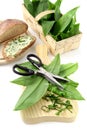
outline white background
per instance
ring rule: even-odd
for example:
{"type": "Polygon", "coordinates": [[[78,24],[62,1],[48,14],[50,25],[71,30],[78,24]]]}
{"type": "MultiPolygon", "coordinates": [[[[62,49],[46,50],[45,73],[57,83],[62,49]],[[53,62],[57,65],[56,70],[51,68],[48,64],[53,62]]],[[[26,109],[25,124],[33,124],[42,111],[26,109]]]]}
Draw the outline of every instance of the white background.
{"type": "MultiPolygon", "coordinates": [[[[79,64],[79,68],[77,72],[73,75],[71,76],[74,80],[79,82],[79,86],[78,88],[80,92],[81,92],[85,99],[85,101],[78,101],[79,109],[78,115],[74,123],[59,123],[53,122],[43,123],[32,125],[26,125],[22,120],[20,114],[20,112],[17,112],[13,111],[15,105],[20,95],[21,91],[21,87],[18,86],[10,83],[10,81],[16,78],[17,77],[16,74],[14,74],[12,70],[12,66],[16,63],[20,63],[24,61],[25,61],[26,56],[17,62],[6,65],[0,65],[0,130],[7,130],[5,129],[12,130],[18,130],[16,129],[25,130],[34,130],[39,129],[37,130],[44,129],[50,129],[50,130],[54,129],[77,130],[83,130],[81,129],[87,130],[87,81],[87,37],[87,1],[85,0],[63,0],[62,6],[61,9],[63,13],[76,6],[80,6],[77,13],[77,19],[79,23],[80,21],[80,30],[82,31],[83,35],[81,41],[81,43],[79,49],[76,50],[62,55],[61,56],[62,63],[74,62],[78,62],[79,64]]],[[[23,19],[21,5],[23,1],[21,0],[0,0],[0,20],[3,20],[8,18],[12,18],[23,19]]],[[[35,50],[35,46],[31,48],[29,53],[35,50]]]]}

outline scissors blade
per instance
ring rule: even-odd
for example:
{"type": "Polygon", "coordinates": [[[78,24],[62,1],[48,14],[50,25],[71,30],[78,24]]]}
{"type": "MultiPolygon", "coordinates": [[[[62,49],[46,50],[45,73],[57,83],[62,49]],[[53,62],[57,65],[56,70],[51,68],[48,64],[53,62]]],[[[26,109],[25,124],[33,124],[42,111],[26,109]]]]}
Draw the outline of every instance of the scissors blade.
{"type": "Polygon", "coordinates": [[[56,79],[51,76],[47,76],[46,74],[46,79],[50,82],[55,85],[57,85],[57,87],[61,90],[65,89],[64,88],[56,79]]]}
{"type": "Polygon", "coordinates": [[[59,79],[64,81],[69,82],[69,80],[58,75],[56,75],[52,74],[53,77],[58,80],[59,79]]]}
{"type": "Polygon", "coordinates": [[[38,74],[42,76],[48,80],[50,82],[55,85],[57,85],[57,87],[61,90],[65,89],[64,88],[53,76],[51,73],[47,72],[44,68],[40,67],[36,74],[38,74]]]}

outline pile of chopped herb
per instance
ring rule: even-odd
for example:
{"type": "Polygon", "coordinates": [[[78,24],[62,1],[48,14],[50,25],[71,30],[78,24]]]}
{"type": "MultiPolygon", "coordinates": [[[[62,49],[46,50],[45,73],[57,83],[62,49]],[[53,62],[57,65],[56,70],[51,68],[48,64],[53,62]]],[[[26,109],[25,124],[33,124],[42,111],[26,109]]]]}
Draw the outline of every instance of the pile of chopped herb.
{"type": "Polygon", "coordinates": [[[78,7],[76,7],[67,12],[68,13],[62,14],[62,13],[60,9],[62,1],[63,0],[58,0],[54,3],[50,2],[50,0],[24,0],[24,4],[27,9],[32,16],[35,17],[40,13],[47,10],[52,10],[56,11],[52,14],[49,14],[45,16],[38,21],[38,23],[42,26],[43,30],[45,36],[49,34],[57,41],[59,41],[63,39],[68,38],[75,35],[79,34],[80,32],[79,28],[80,24],[78,22],[77,24],[76,18],[76,14],[78,7]]]}

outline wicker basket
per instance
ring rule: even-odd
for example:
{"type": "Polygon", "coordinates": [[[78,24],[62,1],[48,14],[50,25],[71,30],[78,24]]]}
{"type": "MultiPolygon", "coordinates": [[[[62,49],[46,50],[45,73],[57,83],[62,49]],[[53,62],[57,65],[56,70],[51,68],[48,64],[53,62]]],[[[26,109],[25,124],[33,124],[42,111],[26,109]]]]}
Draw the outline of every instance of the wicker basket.
{"type": "Polygon", "coordinates": [[[32,31],[33,29],[39,37],[43,42],[44,43],[46,44],[49,49],[52,53],[54,55],[58,54],[58,53],[62,54],[60,53],[64,53],[78,48],[79,47],[82,34],[82,33],[79,34],[63,40],[59,41],[58,42],[53,39],[50,35],[44,36],[44,34],[42,28],[40,24],[38,24],[39,19],[42,19],[40,18],[48,14],[54,13],[54,10],[50,10],[42,12],[34,18],[27,10],[24,5],[24,3],[22,6],[23,10],[23,14],[24,18],[29,26],[31,29],[32,27],[32,31]]]}

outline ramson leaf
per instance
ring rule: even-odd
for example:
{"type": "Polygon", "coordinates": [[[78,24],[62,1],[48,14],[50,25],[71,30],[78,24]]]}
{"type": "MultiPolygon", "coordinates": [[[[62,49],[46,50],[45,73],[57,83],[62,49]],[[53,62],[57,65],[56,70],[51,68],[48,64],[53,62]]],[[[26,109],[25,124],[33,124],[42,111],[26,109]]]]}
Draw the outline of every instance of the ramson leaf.
{"type": "Polygon", "coordinates": [[[60,9],[60,5],[61,7],[62,0],[57,0],[55,3],[55,12],[54,17],[55,15],[55,21],[58,21],[59,19],[62,15],[60,9]]]}
{"type": "Polygon", "coordinates": [[[68,64],[63,64],[60,66],[60,70],[59,75],[63,77],[66,77],[70,75],[75,72],[78,68],[78,63],[70,63],[68,64]]]}
{"type": "Polygon", "coordinates": [[[28,87],[30,86],[28,85],[32,83],[32,78],[34,82],[35,79],[36,81],[36,76],[34,75],[32,76],[22,76],[10,82],[13,83],[23,86],[28,87]]]}
{"type": "Polygon", "coordinates": [[[15,107],[15,110],[19,110],[26,109],[26,108],[31,106],[37,102],[43,97],[47,90],[48,86],[48,81],[44,79],[41,77],[37,77],[36,79],[32,80],[30,84],[27,86],[30,86],[26,88],[21,96],[18,101],[15,107]]]}
{"type": "Polygon", "coordinates": [[[42,24],[43,31],[45,36],[48,34],[49,34],[49,33],[53,26],[55,22],[56,21],[43,21],[42,24]]]}
{"type": "Polygon", "coordinates": [[[39,0],[39,3],[37,7],[36,14],[37,15],[41,12],[46,11],[44,10],[48,10],[48,2],[50,1],[46,0],[39,0]]]}
{"type": "Polygon", "coordinates": [[[60,55],[58,54],[53,60],[46,68],[46,70],[56,75],[58,75],[60,68],[60,55]]]}
{"type": "Polygon", "coordinates": [[[51,84],[48,89],[49,92],[52,92],[60,96],[61,97],[68,98],[66,99],[80,100],[84,100],[84,99],[77,89],[72,85],[74,84],[70,84],[70,85],[66,83],[62,84],[64,86],[64,90],[62,91],[58,90],[57,86],[51,84]]]}
{"type": "Polygon", "coordinates": [[[55,35],[59,34],[65,30],[65,29],[68,25],[72,19],[73,16],[75,15],[78,8],[77,6],[76,8],[74,8],[66,13],[67,14],[62,15],[60,19],[55,23],[54,28],[54,33],[55,35]]]}
{"type": "Polygon", "coordinates": [[[29,0],[24,0],[24,4],[25,6],[32,16],[34,16],[34,10],[32,2],[29,0]]]}

